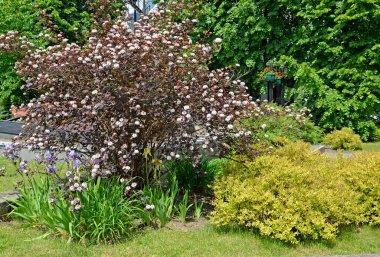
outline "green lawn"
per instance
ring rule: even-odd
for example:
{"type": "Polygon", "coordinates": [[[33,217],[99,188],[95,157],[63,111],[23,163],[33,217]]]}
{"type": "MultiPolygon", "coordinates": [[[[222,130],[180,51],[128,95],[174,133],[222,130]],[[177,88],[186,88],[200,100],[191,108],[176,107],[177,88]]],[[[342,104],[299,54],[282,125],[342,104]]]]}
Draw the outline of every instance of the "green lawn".
{"type": "Polygon", "coordinates": [[[5,167],[5,176],[0,176],[0,192],[11,190],[15,188],[16,182],[20,180],[21,176],[17,173],[16,174],[16,169],[14,165],[3,157],[0,157],[0,170],[5,167]]]}
{"type": "Polygon", "coordinates": [[[125,243],[113,245],[106,245],[84,246],[77,243],[67,243],[63,240],[54,238],[38,239],[43,233],[35,229],[23,229],[16,223],[0,223],[0,256],[4,257],[27,256],[49,257],[58,256],[208,256],[311,256],[370,253],[380,253],[380,229],[365,227],[359,232],[345,232],[336,239],[329,242],[315,242],[304,243],[297,246],[292,246],[266,238],[262,238],[248,232],[219,232],[210,226],[193,232],[180,232],[167,229],[155,230],[148,230],[125,243]]]}
{"type": "Polygon", "coordinates": [[[364,143],[363,146],[363,150],[367,151],[376,152],[380,152],[380,141],[378,142],[364,143]]]}
{"type": "MultiPolygon", "coordinates": [[[[17,182],[22,182],[23,178],[21,174],[17,172],[16,173],[16,168],[14,164],[9,160],[5,159],[4,157],[0,156],[0,171],[4,166],[5,170],[5,175],[0,175],[0,192],[7,191],[15,189],[17,182]]],[[[61,170],[65,170],[66,168],[66,164],[64,163],[59,163],[55,166],[61,170]]],[[[29,163],[36,171],[36,167],[40,165],[33,161],[30,161],[29,163]]],[[[64,176],[64,173],[61,173],[62,176],[64,176]]],[[[41,176],[39,175],[34,175],[37,176],[41,176]]],[[[43,168],[39,168],[40,170],[43,168]]],[[[26,183],[28,183],[27,181],[26,179],[26,183]]]]}

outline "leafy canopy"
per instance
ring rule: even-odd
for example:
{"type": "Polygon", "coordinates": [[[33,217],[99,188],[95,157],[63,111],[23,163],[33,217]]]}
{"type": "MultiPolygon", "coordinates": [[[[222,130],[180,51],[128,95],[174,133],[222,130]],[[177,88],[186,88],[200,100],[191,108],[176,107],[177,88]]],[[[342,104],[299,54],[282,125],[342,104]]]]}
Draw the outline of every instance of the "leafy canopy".
{"type": "Polygon", "coordinates": [[[281,65],[287,65],[292,68],[291,72],[294,79],[288,84],[295,84],[298,104],[305,105],[311,109],[319,125],[328,131],[335,128],[350,127],[355,129],[365,141],[372,138],[376,127],[372,116],[377,115],[380,109],[380,76],[379,72],[380,50],[380,18],[380,0],[325,1],[317,0],[313,1],[301,0],[292,1],[244,0],[230,1],[212,0],[205,1],[198,17],[200,21],[197,34],[204,35],[212,34],[223,39],[221,48],[214,56],[213,67],[221,67],[240,62],[242,71],[249,71],[244,78],[250,87],[252,93],[258,93],[259,89],[264,84],[256,79],[256,73],[263,68],[268,61],[281,58],[281,65]]]}

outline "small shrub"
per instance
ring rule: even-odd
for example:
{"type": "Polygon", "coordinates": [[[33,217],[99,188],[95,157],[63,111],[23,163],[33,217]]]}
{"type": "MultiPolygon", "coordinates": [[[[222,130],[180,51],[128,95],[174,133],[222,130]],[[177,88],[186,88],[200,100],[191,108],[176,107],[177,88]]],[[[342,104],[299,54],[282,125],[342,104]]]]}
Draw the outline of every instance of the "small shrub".
{"type": "Polygon", "coordinates": [[[355,158],[347,159],[340,157],[336,160],[332,160],[326,156],[311,151],[309,145],[301,142],[296,142],[274,150],[274,154],[257,157],[254,162],[247,160],[243,163],[230,162],[226,167],[226,175],[217,180],[214,187],[215,193],[214,205],[215,209],[212,213],[211,221],[220,226],[241,226],[258,229],[261,234],[292,243],[297,243],[303,239],[330,239],[335,237],[342,226],[365,223],[374,224],[380,224],[380,153],[362,154],[355,158]]]}
{"type": "Polygon", "coordinates": [[[369,141],[373,141],[373,137],[376,135],[377,129],[376,123],[372,118],[374,117],[371,117],[371,119],[366,121],[362,121],[358,123],[355,127],[355,132],[359,135],[362,140],[366,142],[369,141]]]}
{"type": "Polygon", "coordinates": [[[352,129],[350,128],[343,128],[340,130],[335,130],[327,135],[326,136],[323,141],[323,143],[329,145],[332,149],[353,150],[358,150],[362,149],[362,142],[359,135],[356,135],[352,129]]]}
{"type": "Polygon", "coordinates": [[[191,160],[182,159],[180,160],[167,162],[166,167],[169,173],[168,176],[168,181],[170,184],[174,177],[178,182],[178,186],[187,190],[197,191],[202,192],[206,192],[210,191],[211,184],[222,172],[222,166],[225,161],[224,159],[219,159],[209,160],[203,159],[198,166],[193,166],[191,160]]]}
{"type": "Polygon", "coordinates": [[[254,119],[250,118],[243,121],[242,126],[248,130],[253,131],[252,135],[254,139],[267,142],[273,145],[278,145],[278,139],[285,139],[292,141],[301,140],[312,143],[318,143],[322,141],[323,135],[323,130],[314,125],[312,121],[308,118],[309,113],[307,109],[295,110],[291,109],[291,107],[283,107],[271,104],[267,104],[267,112],[263,116],[254,119]]]}
{"type": "Polygon", "coordinates": [[[373,134],[371,138],[371,141],[378,142],[376,141],[380,141],[380,128],[377,128],[373,134]]]}
{"type": "Polygon", "coordinates": [[[365,221],[371,225],[380,225],[380,153],[376,152],[371,153],[367,152],[359,155],[353,160],[340,160],[339,165],[337,163],[338,169],[344,167],[342,170],[342,176],[346,177],[345,181],[350,187],[352,191],[357,192],[361,195],[358,205],[364,206],[364,213],[365,221]]]}

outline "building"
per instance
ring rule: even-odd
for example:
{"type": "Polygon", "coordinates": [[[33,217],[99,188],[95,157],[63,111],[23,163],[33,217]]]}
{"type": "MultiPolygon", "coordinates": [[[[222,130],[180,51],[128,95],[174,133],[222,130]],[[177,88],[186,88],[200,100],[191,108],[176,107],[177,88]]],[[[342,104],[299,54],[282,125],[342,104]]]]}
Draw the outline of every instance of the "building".
{"type": "Polygon", "coordinates": [[[7,121],[0,121],[0,148],[11,143],[12,139],[20,133],[24,124],[24,123],[19,122],[7,121]]]}

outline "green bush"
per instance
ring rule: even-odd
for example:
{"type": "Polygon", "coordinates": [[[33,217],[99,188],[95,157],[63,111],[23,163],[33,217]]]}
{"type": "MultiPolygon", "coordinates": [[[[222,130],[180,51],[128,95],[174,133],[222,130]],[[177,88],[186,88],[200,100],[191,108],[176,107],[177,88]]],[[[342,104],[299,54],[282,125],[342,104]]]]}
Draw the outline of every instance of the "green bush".
{"type": "Polygon", "coordinates": [[[342,226],[365,223],[380,224],[380,154],[361,155],[356,158],[349,159],[339,158],[333,161],[325,155],[310,151],[310,145],[300,142],[296,142],[274,150],[274,154],[261,156],[252,161],[247,161],[243,164],[231,161],[226,167],[226,175],[220,178],[214,185],[215,195],[214,205],[215,209],[212,213],[211,222],[220,226],[243,226],[249,228],[257,229],[261,234],[292,243],[297,243],[303,239],[331,239],[335,237],[342,226]]]}
{"type": "Polygon", "coordinates": [[[376,141],[380,141],[380,128],[377,128],[371,138],[371,141],[378,142],[376,141]]]}
{"type": "Polygon", "coordinates": [[[339,167],[342,167],[342,176],[345,176],[345,180],[352,190],[360,194],[360,200],[358,204],[364,206],[364,215],[365,221],[372,225],[380,226],[380,152],[375,152],[371,153],[367,152],[360,155],[352,160],[341,160],[339,167]]]}
{"type": "Polygon", "coordinates": [[[356,135],[352,129],[350,128],[343,128],[340,130],[335,130],[327,135],[326,136],[323,141],[323,143],[329,145],[332,149],[353,150],[358,150],[362,149],[362,142],[359,135],[356,135]]]}
{"type": "Polygon", "coordinates": [[[318,143],[322,141],[323,135],[323,131],[319,127],[315,126],[311,120],[304,115],[301,111],[298,115],[290,111],[289,107],[284,108],[276,105],[272,105],[272,112],[270,112],[265,115],[255,119],[248,119],[243,122],[242,126],[251,131],[255,139],[263,140],[268,142],[273,145],[276,145],[277,139],[279,138],[285,138],[291,141],[301,140],[312,143],[318,143]]]}
{"type": "Polygon", "coordinates": [[[201,192],[205,192],[209,191],[212,183],[222,172],[222,165],[227,161],[223,159],[219,159],[209,160],[203,159],[198,166],[194,167],[190,160],[180,159],[182,160],[171,161],[166,163],[166,167],[169,172],[168,177],[168,181],[170,184],[174,176],[178,182],[178,186],[185,189],[195,191],[201,192]]]}
{"type": "Polygon", "coordinates": [[[34,178],[31,179],[30,188],[26,187],[21,189],[20,199],[13,202],[14,209],[12,215],[21,219],[31,226],[39,226],[49,230],[49,233],[60,235],[67,238],[76,240],[94,242],[114,242],[124,238],[130,235],[134,228],[134,221],[138,219],[143,211],[132,197],[125,197],[124,192],[126,186],[118,182],[116,178],[112,179],[102,179],[89,183],[87,189],[77,195],[78,200],[74,198],[69,201],[65,198],[65,194],[58,187],[54,186],[50,178],[46,177],[42,179],[34,178]],[[73,204],[76,200],[80,205],[73,204]]]}

